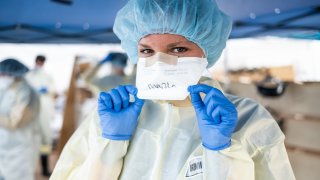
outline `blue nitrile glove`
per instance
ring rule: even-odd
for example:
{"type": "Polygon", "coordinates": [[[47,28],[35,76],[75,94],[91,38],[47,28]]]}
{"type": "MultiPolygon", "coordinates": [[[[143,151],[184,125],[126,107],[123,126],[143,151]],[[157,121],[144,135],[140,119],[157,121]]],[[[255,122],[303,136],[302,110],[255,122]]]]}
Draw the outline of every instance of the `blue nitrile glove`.
{"type": "Polygon", "coordinates": [[[202,84],[197,85],[189,86],[188,91],[190,92],[191,100],[195,110],[198,122],[198,124],[203,146],[211,150],[221,150],[226,148],[231,145],[231,136],[235,128],[237,121],[237,111],[234,105],[224,96],[222,92],[215,88],[202,84]],[[200,93],[201,92],[206,94],[203,102],[201,98],[200,93]]]}
{"type": "Polygon", "coordinates": [[[139,117],[141,111],[144,104],[144,100],[138,99],[137,96],[137,89],[131,85],[125,86],[120,86],[107,92],[101,92],[98,101],[98,112],[100,120],[100,124],[102,128],[102,136],[105,138],[115,140],[129,140],[136,128],[138,120],[138,115],[139,117]],[[129,102],[130,98],[129,94],[132,94],[136,100],[133,102],[129,102]]]}
{"type": "Polygon", "coordinates": [[[45,86],[42,87],[37,91],[41,94],[47,94],[48,92],[48,91],[47,87],[43,87],[45,86]]]}
{"type": "Polygon", "coordinates": [[[111,53],[107,55],[104,59],[99,62],[99,64],[103,64],[112,60],[113,57],[111,56],[113,56],[112,53],[111,53]]]}

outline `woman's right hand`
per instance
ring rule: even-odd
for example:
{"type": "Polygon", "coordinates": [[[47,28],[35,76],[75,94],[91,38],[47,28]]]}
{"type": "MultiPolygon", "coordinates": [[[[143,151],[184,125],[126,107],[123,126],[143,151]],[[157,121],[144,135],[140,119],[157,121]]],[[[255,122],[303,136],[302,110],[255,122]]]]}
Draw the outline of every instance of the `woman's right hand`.
{"type": "Polygon", "coordinates": [[[99,96],[98,103],[98,112],[100,120],[100,124],[102,129],[102,137],[113,140],[130,140],[136,128],[139,116],[141,112],[142,108],[144,104],[144,100],[137,98],[137,88],[131,85],[127,85],[125,86],[119,86],[107,92],[101,92],[99,96]],[[134,95],[135,101],[133,102],[129,102],[130,98],[130,94],[134,95]]]}

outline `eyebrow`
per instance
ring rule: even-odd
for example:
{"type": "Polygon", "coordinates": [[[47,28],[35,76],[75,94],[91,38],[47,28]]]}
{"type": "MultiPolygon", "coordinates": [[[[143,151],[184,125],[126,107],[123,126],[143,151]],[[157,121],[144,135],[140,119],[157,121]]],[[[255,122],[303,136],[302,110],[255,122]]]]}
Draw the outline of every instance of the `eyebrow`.
{"type": "Polygon", "coordinates": [[[187,42],[188,41],[178,41],[180,42],[171,43],[166,46],[170,47],[174,47],[182,43],[187,42]]]}
{"type": "Polygon", "coordinates": [[[145,48],[150,48],[150,46],[143,44],[140,43],[137,45],[142,46],[145,48]]]}
{"type": "MultiPolygon", "coordinates": [[[[189,41],[178,41],[180,42],[171,43],[166,46],[169,47],[174,47],[182,43],[185,43],[189,41]]],[[[137,45],[142,46],[145,48],[152,48],[150,46],[145,44],[140,43],[137,45]]]]}

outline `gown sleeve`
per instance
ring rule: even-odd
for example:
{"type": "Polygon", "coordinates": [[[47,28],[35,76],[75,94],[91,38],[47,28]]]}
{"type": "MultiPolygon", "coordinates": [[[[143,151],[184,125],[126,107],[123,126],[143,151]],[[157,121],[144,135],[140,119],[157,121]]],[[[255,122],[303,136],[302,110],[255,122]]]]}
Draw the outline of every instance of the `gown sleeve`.
{"type": "Polygon", "coordinates": [[[251,155],[255,165],[255,175],[257,180],[280,180],[285,179],[290,180],[294,180],[295,178],[286,150],[284,143],[285,137],[274,119],[270,115],[269,119],[268,117],[262,118],[261,122],[256,124],[249,129],[249,132],[252,131],[249,136],[247,141],[249,142],[251,151],[251,155]]]}
{"type": "Polygon", "coordinates": [[[10,129],[15,129],[20,127],[36,119],[38,115],[39,107],[39,99],[35,92],[30,89],[24,87],[23,91],[17,91],[17,93],[14,102],[10,108],[10,112],[6,113],[8,114],[0,117],[0,126],[10,129]]]}
{"type": "Polygon", "coordinates": [[[62,153],[56,165],[50,180],[57,180],[64,179],[68,180],[89,179],[108,179],[112,180],[118,178],[121,172],[123,163],[123,159],[127,152],[129,141],[115,141],[106,139],[101,136],[101,130],[99,124],[99,119],[97,113],[93,113],[77,130],[72,136],[64,148],[62,153]]]}

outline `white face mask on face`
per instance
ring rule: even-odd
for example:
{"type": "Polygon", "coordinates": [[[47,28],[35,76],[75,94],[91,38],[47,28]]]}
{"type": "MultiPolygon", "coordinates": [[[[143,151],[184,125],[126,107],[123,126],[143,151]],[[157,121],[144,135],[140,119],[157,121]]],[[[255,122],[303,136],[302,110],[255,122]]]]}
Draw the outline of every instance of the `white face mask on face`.
{"type": "Polygon", "coordinates": [[[2,90],[6,89],[14,82],[14,78],[9,76],[4,76],[0,77],[0,89],[2,90]]]}
{"type": "Polygon", "coordinates": [[[36,69],[38,71],[43,69],[43,66],[36,65],[35,67],[35,71],[36,69]]]}
{"type": "Polygon", "coordinates": [[[188,86],[197,84],[200,79],[202,74],[206,68],[208,63],[206,58],[192,57],[178,57],[170,55],[163,53],[158,53],[153,56],[146,58],[140,58],[137,64],[137,68],[136,85],[138,89],[138,98],[142,99],[163,100],[184,100],[190,94],[187,90],[188,86]]]}

